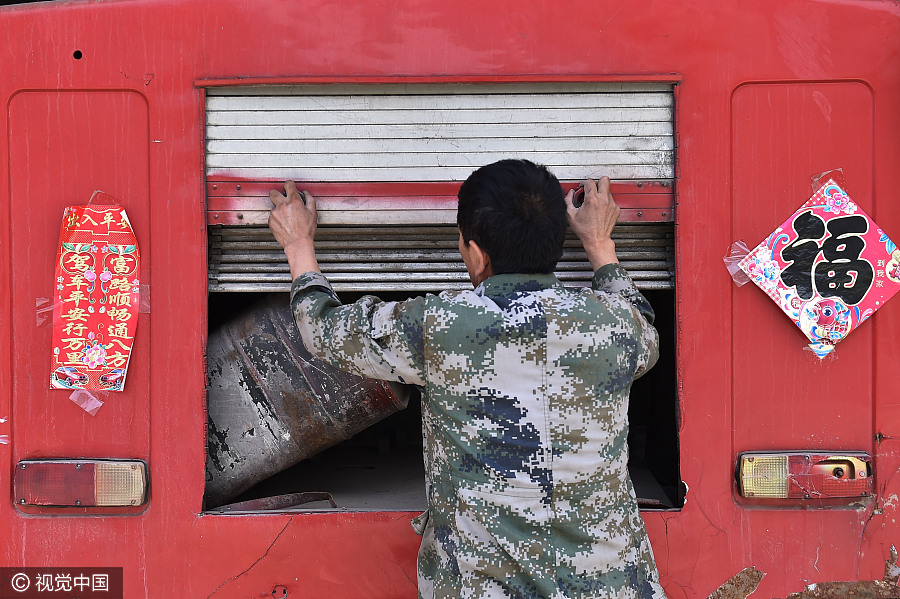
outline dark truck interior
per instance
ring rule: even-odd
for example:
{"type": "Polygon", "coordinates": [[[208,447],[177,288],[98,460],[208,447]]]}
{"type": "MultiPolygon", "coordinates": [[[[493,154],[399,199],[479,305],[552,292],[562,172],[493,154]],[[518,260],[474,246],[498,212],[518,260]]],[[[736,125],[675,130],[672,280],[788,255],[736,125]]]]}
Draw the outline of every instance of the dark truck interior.
{"type": "MultiPolygon", "coordinates": [[[[329,493],[337,509],[321,495],[304,495],[305,503],[294,507],[307,510],[392,511],[425,510],[425,502],[420,403],[417,394],[412,394],[407,408],[391,415],[349,439],[267,478],[231,500],[230,504],[244,504],[239,508],[251,510],[267,504],[256,500],[292,494],[329,493]]],[[[660,359],[653,369],[633,384],[629,412],[629,469],[641,509],[678,509],[683,503],[683,494],[680,487],[678,441],[678,407],[676,386],[674,290],[643,290],[656,312],[656,326],[660,335],[660,359]]],[[[259,293],[216,293],[210,295],[209,328],[214,331],[236,313],[248,309],[259,300],[259,293]]],[[[410,294],[387,292],[377,294],[385,301],[406,299],[410,294]]],[[[356,300],[363,293],[340,293],[342,301],[348,303],[356,300]]],[[[286,305],[289,295],[279,294],[286,305]]],[[[213,511],[222,506],[206,506],[213,511]]]]}

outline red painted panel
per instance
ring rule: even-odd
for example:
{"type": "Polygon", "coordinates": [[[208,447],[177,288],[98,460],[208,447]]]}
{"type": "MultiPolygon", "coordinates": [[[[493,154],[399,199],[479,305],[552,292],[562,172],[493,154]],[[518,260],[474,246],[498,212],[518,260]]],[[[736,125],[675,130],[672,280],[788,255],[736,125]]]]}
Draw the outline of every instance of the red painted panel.
{"type": "MultiPolygon", "coordinates": [[[[125,391],[102,397],[105,403],[93,417],[69,400],[70,390],[50,390],[48,377],[51,330],[49,323],[36,327],[35,298],[52,296],[55,253],[64,206],[88,203],[97,188],[120,199],[130,218],[141,247],[150,249],[148,107],[144,97],[132,91],[24,91],[11,97],[8,107],[10,230],[12,335],[12,357],[11,464],[23,458],[58,457],[117,457],[150,460],[150,315],[141,313],[125,391]]],[[[7,565],[126,566],[126,580],[141,576],[146,564],[127,548],[141,545],[144,515],[107,519],[101,528],[93,518],[3,517],[17,548],[4,559],[7,565]]],[[[150,284],[151,261],[145,257],[142,282],[150,284]]],[[[30,514],[51,514],[63,511],[55,508],[32,508],[30,514]]]]}
{"type": "MultiPolygon", "coordinates": [[[[872,322],[859,328],[838,346],[833,357],[821,361],[805,348],[808,340],[768,297],[753,285],[732,289],[732,422],[733,452],[772,449],[872,450],[873,392],[872,381],[873,339],[872,322]]],[[[740,85],[732,96],[731,130],[733,239],[742,238],[753,248],[812,194],[811,177],[827,169],[842,168],[849,194],[866,209],[873,209],[874,103],[870,88],[859,82],[783,83],[740,85]]],[[[869,514],[865,508],[803,512],[738,507],[740,548],[758,569],[811,581],[852,580],[861,577],[860,561],[843,559],[848,549],[837,549],[844,544],[823,539],[861,539],[869,514]]],[[[768,576],[759,587],[763,596],[779,595],[782,583],[768,576]]]]}
{"type": "MultiPolygon", "coordinates": [[[[12,443],[15,459],[43,457],[96,457],[149,458],[149,352],[151,332],[148,314],[141,314],[125,391],[109,394],[96,416],[90,416],[69,399],[70,390],[49,390],[50,326],[35,327],[35,298],[51,297],[54,286],[53,266],[64,206],[88,204],[95,189],[119,198],[136,232],[140,246],[149,248],[148,112],[145,98],[131,91],[66,92],[36,91],[17,94],[9,103],[10,141],[10,190],[13,223],[11,241],[14,268],[12,272],[13,344],[13,372],[22,373],[14,378],[13,396],[29,400],[16,402],[12,416],[12,443]]],[[[142,267],[142,282],[150,283],[150,265],[147,259],[142,267]]]]}
{"type": "MultiPolygon", "coordinates": [[[[764,293],[750,285],[733,291],[733,430],[735,451],[797,448],[871,451],[873,400],[871,377],[872,351],[872,323],[862,325],[837,346],[834,358],[821,360],[805,348],[808,340],[764,293]]],[[[826,170],[842,167],[849,195],[866,210],[873,208],[873,100],[870,88],[858,82],[799,84],[750,84],[739,87],[734,93],[732,108],[733,208],[733,233],[754,248],[813,194],[809,177],[826,170]]]]}
{"type": "Polygon", "coordinates": [[[415,563],[419,538],[413,533],[409,523],[410,514],[385,512],[369,514],[283,514],[248,516],[204,516],[194,524],[196,535],[187,551],[192,557],[192,576],[171,585],[169,596],[208,596],[225,598],[280,596],[272,593],[276,586],[286,586],[289,597],[413,597],[417,596],[415,563]],[[244,539],[239,546],[234,539],[244,539]]]}

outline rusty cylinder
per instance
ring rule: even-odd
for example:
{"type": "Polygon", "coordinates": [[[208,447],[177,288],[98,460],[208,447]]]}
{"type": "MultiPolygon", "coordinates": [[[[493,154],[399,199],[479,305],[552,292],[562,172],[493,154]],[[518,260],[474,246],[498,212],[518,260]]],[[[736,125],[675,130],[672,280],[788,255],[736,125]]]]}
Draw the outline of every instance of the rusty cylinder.
{"type": "Polygon", "coordinates": [[[410,392],[402,386],[355,376],[337,369],[312,356],[304,347],[284,295],[273,295],[260,302],[245,313],[210,333],[207,348],[208,402],[208,427],[205,505],[207,509],[223,505],[260,481],[349,438],[387,416],[406,407],[410,392]]]}

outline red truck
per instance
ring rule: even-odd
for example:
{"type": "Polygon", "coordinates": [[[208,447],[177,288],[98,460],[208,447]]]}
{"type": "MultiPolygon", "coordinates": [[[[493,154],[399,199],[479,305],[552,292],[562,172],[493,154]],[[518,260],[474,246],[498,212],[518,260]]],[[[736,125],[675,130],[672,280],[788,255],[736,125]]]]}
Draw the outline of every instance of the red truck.
{"type": "MultiPolygon", "coordinates": [[[[617,242],[624,264],[656,310],[663,355],[653,371],[635,384],[629,416],[630,469],[663,584],[671,599],[706,597],[728,581],[718,597],[781,597],[896,596],[900,452],[900,301],[888,303],[824,359],[804,350],[805,338],[758,288],[736,286],[722,261],[734,241],[761,242],[811,195],[810,177],[838,167],[848,192],[886,234],[900,235],[895,171],[900,163],[900,4],[894,0],[622,1],[511,1],[69,0],[1,6],[0,162],[4,167],[0,198],[0,430],[0,597],[29,596],[24,582],[119,571],[123,597],[415,597],[418,543],[408,520],[424,509],[420,433],[415,397],[391,389],[394,414],[300,463],[242,467],[242,442],[264,435],[293,440],[285,405],[267,412],[248,389],[245,405],[258,413],[226,426],[215,416],[220,369],[208,368],[208,342],[227,331],[239,342],[272,294],[285,300],[291,276],[266,227],[268,191],[289,177],[320,198],[319,261],[347,301],[369,292],[391,300],[468,284],[455,247],[455,195],[461,181],[477,166],[512,155],[547,164],[569,188],[587,177],[610,176],[622,213],[617,242]],[[70,389],[51,389],[51,328],[39,306],[53,294],[58,234],[64,207],[86,204],[98,189],[121,201],[136,234],[142,257],[142,304],[123,391],[96,391],[104,405],[90,413],[75,403],[70,389]],[[85,484],[91,499],[32,500],[54,475],[66,491],[85,484]],[[242,468],[253,484],[216,491],[219,478],[242,468]],[[96,481],[127,478],[125,496],[107,497],[96,481]],[[757,487],[748,462],[767,466],[764,485],[757,487]],[[803,487],[814,476],[838,486],[803,487]]],[[[581,285],[591,274],[574,238],[557,272],[562,281],[581,285]]],[[[45,587],[46,596],[70,597],[74,591],[45,587]]],[[[254,356],[232,358],[253,370],[254,356]]],[[[341,386],[318,393],[341,399],[341,386]]]]}

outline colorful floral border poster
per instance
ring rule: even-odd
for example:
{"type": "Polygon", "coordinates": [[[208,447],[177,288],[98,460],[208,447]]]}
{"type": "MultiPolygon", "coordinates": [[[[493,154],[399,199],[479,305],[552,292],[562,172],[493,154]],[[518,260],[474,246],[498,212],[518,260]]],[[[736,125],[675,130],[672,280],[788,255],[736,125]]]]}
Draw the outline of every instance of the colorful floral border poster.
{"type": "Polygon", "coordinates": [[[64,212],[56,265],[52,352],[51,388],[123,391],[137,323],[140,303],[140,257],[135,235],[124,209],[111,205],[68,206],[64,212]]]}
{"type": "Polygon", "coordinates": [[[829,180],[786,221],[739,263],[740,268],[792,319],[811,342],[810,347],[821,359],[829,354],[837,343],[868,318],[900,289],[900,250],[857,204],[833,180],[829,180]]]}

